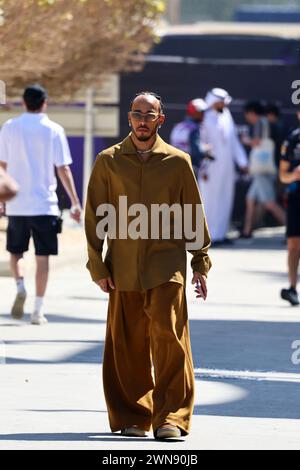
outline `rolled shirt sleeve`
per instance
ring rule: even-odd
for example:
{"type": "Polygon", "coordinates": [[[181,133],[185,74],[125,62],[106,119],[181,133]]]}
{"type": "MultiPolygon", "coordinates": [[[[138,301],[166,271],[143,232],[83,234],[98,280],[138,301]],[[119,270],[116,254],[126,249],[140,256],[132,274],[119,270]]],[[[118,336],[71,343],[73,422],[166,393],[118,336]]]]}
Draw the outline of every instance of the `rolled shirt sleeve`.
{"type": "Polygon", "coordinates": [[[62,127],[58,127],[54,140],[54,163],[56,167],[58,167],[66,165],[71,165],[72,163],[72,158],[71,156],[69,144],[63,128],[62,127]]]}

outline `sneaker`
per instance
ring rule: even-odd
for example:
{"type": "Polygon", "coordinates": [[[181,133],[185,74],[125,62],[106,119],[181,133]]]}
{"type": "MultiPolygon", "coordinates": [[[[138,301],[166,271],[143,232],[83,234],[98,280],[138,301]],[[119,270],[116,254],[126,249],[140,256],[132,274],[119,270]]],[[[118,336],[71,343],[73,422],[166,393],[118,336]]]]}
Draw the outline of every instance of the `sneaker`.
{"type": "Polygon", "coordinates": [[[38,312],[34,312],[31,316],[31,324],[38,325],[40,325],[48,323],[48,321],[47,319],[42,313],[38,312]]]}
{"type": "Polygon", "coordinates": [[[155,438],[158,439],[181,438],[181,432],[179,428],[175,426],[171,425],[165,425],[167,426],[162,426],[158,428],[155,434],[155,438]]]}
{"type": "Polygon", "coordinates": [[[24,306],[26,299],[26,292],[21,292],[17,293],[13,306],[12,305],[11,316],[15,319],[20,319],[23,317],[24,313],[24,306]]]}
{"type": "Polygon", "coordinates": [[[131,427],[125,428],[121,430],[121,434],[122,436],[133,437],[146,437],[147,435],[145,431],[141,429],[140,430],[137,426],[133,426],[131,427]]]}
{"type": "Polygon", "coordinates": [[[281,292],[281,298],[288,301],[294,306],[299,305],[299,299],[297,291],[293,288],[292,287],[288,289],[282,289],[281,292]]]}

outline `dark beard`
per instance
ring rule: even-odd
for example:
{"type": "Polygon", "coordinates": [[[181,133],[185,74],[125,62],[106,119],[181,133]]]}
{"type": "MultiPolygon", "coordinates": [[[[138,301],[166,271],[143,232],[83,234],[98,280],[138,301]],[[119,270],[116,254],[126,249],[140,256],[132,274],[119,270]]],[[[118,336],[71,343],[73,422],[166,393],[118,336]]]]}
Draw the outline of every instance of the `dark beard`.
{"type": "Polygon", "coordinates": [[[153,136],[157,134],[158,130],[159,123],[149,136],[141,136],[139,137],[133,129],[133,132],[134,134],[138,141],[139,140],[141,142],[146,142],[152,138],[153,136]]]}
{"type": "Polygon", "coordinates": [[[144,136],[138,137],[135,133],[135,137],[138,138],[136,139],[142,142],[146,142],[146,141],[150,140],[153,135],[154,134],[152,134],[148,136],[144,136]]]}

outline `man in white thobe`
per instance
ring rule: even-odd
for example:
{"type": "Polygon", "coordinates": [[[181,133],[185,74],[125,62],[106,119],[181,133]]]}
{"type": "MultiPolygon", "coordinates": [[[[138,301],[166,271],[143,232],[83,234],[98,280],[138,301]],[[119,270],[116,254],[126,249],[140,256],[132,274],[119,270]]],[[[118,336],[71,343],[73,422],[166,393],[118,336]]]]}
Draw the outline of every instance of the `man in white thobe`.
{"type": "Polygon", "coordinates": [[[215,160],[211,162],[203,169],[199,172],[199,184],[206,210],[206,214],[208,225],[213,243],[218,244],[226,243],[227,239],[226,236],[229,226],[232,210],[234,198],[235,180],[235,163],[243,172],[247,171],[248,162],[246,152],[239,141],[235,125],[231,114],[228,108],[231,98],[225,89],[215,88],[207,93],[205,100],[209,109],[206,112],[201,132],[201,138],[202,142],[211,146],[211,151],[215,158],[215,160]]]}

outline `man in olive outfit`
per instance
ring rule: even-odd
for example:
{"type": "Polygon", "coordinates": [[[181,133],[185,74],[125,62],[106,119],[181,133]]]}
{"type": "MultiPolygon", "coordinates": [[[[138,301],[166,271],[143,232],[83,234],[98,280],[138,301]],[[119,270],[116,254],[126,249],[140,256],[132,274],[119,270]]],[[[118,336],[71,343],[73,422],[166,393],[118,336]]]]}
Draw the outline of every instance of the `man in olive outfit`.
{"type": "MultiPolygon", "coordinates": [[[[196,297],[206,299],[207,294],[206,279],[211,263],[207,253],[210,241],[201,199],[189,155],[165,143],[158,135],[158,130],[164,122],[163,106],[160,97],[150,92],[141,92],[133,99],[128,117],[132,132],[120,143],[100,153],[95,162],[88,188],[85,225],[88,247],[88,268],[92,278],[104,292],[109,293],[108,317],[103,364],[103,383],[111,430],[126,436],[145,436],[152,426],[155,438],[160,439],[178,437],[189,434],[194,400],[194,373],[189,334],[185,288],[186,280],[186,236],[166,238],[160,230],[159,236],[133,236],[108,237],[108,248],[104,261],[102,257],[103,237],[99,236],[99,226],[105,214],[99,210],[99,206],[109,204],[116,208],[117,215],[132,224],[133,208],[141,204],[149,213],[155,205],[177,205],[181,208],[190,204],[193,222],[201,212],[201,245],[194,249],[189,249],[193,256],[191,261],[196,297]],[[125,197],[130,211],[125,214],[120,197],[125,197]]],[[[172,218],[170,225],[173,234],[177,222],[172,218]]]]}

